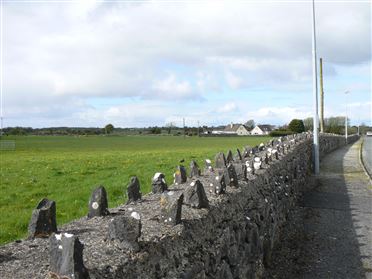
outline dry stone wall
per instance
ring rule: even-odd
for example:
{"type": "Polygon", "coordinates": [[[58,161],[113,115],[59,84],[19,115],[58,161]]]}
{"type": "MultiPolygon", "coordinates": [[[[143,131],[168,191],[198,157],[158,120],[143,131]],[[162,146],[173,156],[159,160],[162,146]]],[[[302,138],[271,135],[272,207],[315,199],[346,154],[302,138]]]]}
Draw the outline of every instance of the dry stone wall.
{"type": "MultiPolygon", "coordinates": [[[[40,214],[40,209],[47,210],[44,204],[34,211],[30,228],[31,234],[29,239],[19,241],[0,247],[0,278],[66,278],[121,278],[259,278],[263,273],[264,267],[270,264],[272,251],[279,238],[283,227],[286,223],[289,212],[294,205],[311,172],[312,142],[311,134],[304,133],[270,141],[253,148],[247,147],[241,152],[222,154],[217,154],[215,160],[216,164],[212,165],[210,160],[206,160],[203,171],[195,162],[191,162],[189,174],[183,166],[176,168],[174,183],[168,186],[162,174],[157,172],[152,180],[153,192],[142,196],[138,179],[133,178],[128,189],[129,202],[114,209],[107,209],[106,191],[101,186],[93,192],[89,202],[88,216],[58,228],[43,227],[40,223],[50,224],[50,216],[55,210],[54,204],[50,201],[52,211],[40,214]],[[38,219],[39,217],[48,216],[48,220],[38,219]]],[[[321,156],[346,144],[344,137],[324,134],[320,138],[320,152],[321,156]]],[[[357,140],[358,136],[350,136],[349,142],[357,140]]]]}

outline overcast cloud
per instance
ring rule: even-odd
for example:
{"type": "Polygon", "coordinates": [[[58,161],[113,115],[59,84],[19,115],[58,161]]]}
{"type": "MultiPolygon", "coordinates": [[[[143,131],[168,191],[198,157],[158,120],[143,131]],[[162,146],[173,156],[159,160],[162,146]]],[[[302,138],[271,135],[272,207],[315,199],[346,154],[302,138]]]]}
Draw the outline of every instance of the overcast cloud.
{"type": "MultiPolygon", "coordinates": [[[[312,106],[311,47],[311,2],[274,3],[218,1],[157,3],[156,1],[133,3],[78,0],[73,3],[19,3],[5,2],[3,8],[3,98],[5,126],[101,126],[111,121],[116,127],[162,125],[172,120],[180,124],[184,116],[190,125],[203,124],[221,124],[248,120],[252,118],[261,123],[284,124],[292,118],[303,118],[311,115],[312,106]]],[[[324,58],[326,102],[326,115],[343,115],[346,103],[360,104],[350,108],[354,122],[360,119],[371,124],[371,3],[335,2],[316,4],[318,47],[318,55],[324,58]],[[342,94],[346,89],[352,91],[348,99],[342,94]]]]}

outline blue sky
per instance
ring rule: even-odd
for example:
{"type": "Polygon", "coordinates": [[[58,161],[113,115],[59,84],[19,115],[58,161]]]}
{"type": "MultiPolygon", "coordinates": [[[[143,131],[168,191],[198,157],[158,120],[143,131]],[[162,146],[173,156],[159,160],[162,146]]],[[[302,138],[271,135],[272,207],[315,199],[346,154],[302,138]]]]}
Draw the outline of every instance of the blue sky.
{"type": "MultiPolygon", "coordinates": [[[[217,125],[254,119],[256,123],[285,124],[293,118],[304,118],[312,115],[311,2],[307,1],[143,1],[138,2],[77,0],[64,2],[3,1],[2,29],[3,33],[3,113],[5,126],[27,126],[38,127],[61,126],[86,126],[101,127],[108,123],[122,127],[139,127],[161,125],[171,122],[181,126],[183,117],[188,125],[217,125]]],[[[344,116],[347,104],[352,124],[362,122],[371,125],[371,2],[316,1],[318,56],[324,58],[325,116],[344,116]]]]}

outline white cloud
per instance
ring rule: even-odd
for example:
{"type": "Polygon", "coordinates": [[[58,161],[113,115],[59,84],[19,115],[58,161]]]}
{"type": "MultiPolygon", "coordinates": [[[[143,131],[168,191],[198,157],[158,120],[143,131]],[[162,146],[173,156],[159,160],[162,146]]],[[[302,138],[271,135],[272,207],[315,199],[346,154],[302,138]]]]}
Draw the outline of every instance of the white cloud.
{"type": "MultiPolygon", "coordinates": [[[[232,97],[223,91],[228,87],[230,91],[254,88],[286,89],[296,93],[311,83],[311,23],[309,3],[232,3],[228,2],[178,3],[108,3],[89,0],[80,0],[73,3],[31,5],[4,3],[4,108],[13,118],[22,119],[22,112],[32,111],[41,115],[54,113],[67,121],[72,112],[83,122],[101,118],[89,117],[97,111],[86,103],[88,99],[94,97],[114,98],[119,97],[140,99],[137,108],[141,112],[141,106],[148,108],[151,99],[155,103],[160,99],[169,101],[196,102],[208,98],[208,94],[221,93],[221,103],[229,102],[232,97]],[[72,105],[68,113],[64,106],[72,100],[80,105],[72,105]]],[[[335,3],[317,3],[318,54],[326,59],[326,75],[337,77],[337,70],[340,65],[353,65],[356,70],[361,62],[370,62],[371,18],[369,3],[335,3]]],[[[283,114],[277,110],[257,112],[268,119],[270,114],[283,114]]],[[[120,112],[114,110],[102,112],[110,119],[120,112]]],[[[203,111],[213,111],[206,103],[203,111]]],[[[366,81],[360,81],[360,87],[365,89],[366,81]]],[[[267,107],[263,101],[254,107],[267,107]]],[[[138,125],[142,124],[143,116],[139,115],[138,125]]],[[[133,107],[126,107],[133,115],[133,107]]],[[[191,109],[190,115],[199,114],[191,109]]],[[[172,116],[165,115],[160,121],[172,116]]]]}
{"type": "Polygon", "coordinates": [[[193,95],[192,93],[192,89],[190,83],[187,81],[177,81],[175,75],[173,74],[169,74],[165,79],[159,80],[154,81],[152,87],[153,91],[160,97],[165,98],[170,98],[174,97],[179,98],[189,97],[193,95]]]}
{"type": "Polygon", "coordinates": [[[217,107],[217,112],[222,113],[226,113],[235,112],[239,109],[238,108],[235,102],[229,102],[227,103],[222,106],[218,108],[217,107]]]}

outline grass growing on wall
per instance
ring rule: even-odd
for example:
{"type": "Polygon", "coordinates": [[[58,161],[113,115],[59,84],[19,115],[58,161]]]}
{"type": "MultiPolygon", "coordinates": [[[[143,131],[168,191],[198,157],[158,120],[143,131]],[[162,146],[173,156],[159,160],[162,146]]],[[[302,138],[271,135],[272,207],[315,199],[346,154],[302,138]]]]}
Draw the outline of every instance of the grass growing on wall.
{"type": "Polygon", "coordinates": [[[196,160],[200,167],[204,168],[204,159],[208,158],[213,159],[216,153],[220,151],[227,152],[230,148],[234,153],[236,149],[248,145],[252,146],[268,141],[269,137],[215,137],[211,138],[159,136],[93,136],[83,137],[61,136],[26,136],[22,137],[7,137],[3,139],[16,139],[16,151],[0,151],[1,172],[0,177],[0,244],[21,238],[26,236],[28,223],[30,219],[32,211],[40,200],[45,197],[56,201],[57,211],[57,224],[59,225],[87,214],[89,197],[93,189],[98,185],[104,185],[108,193],[109,207],[114,207],[126,201],[125,190],[131,176],[137,175],[140,181],[142,193],[148,193],[151,189],[151,179],[155,172],[164,172],[168,185],[172,184],[173,178],[173,172],[181,159],[185,160],[184,165],[188,168],[191,160],[196,160]]]}

